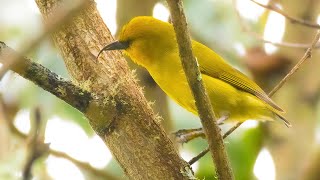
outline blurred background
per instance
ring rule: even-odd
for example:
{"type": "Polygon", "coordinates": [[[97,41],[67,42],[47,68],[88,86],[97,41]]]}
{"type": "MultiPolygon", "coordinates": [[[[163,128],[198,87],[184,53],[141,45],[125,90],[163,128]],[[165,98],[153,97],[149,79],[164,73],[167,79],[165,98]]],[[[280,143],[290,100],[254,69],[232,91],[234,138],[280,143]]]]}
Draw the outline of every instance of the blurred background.
{"type": "MultiPolygon", "coordinates": [[[[32,170],[35,179],[73,179],[77,180],[90,179],[107,179],[111,177],[126,179],[121,169],[104,144],[93,131],[85,118],[78,112],[62,101],[10,71],[2,77],[0,84],[0,96],[1,100],[0,117],[0,179],[21,179],[23,170],[27,160],[30,146],[29,132],[32,126],[35,109],[40,108],[41,119],[46,125],[43,133],[44,143],[50,143],[50,151],[34,162],[32,170]]],[[[284,179],[320,179],[320,143],[319,115],[320,76],[318,68],[320,67],[319,50],[314,50],[312,56],[290,80],[272,98],[287,112],[285,116],[292,123],[292,127],[288,128],[278,122],[267,122],[261,123],[251,120],[245,123],[225,140],[226,145],[236,179],[242,180],[255,179],[263,180],[284,179]]],[[[252,78],[268,93],[276,85],[305,53],[304,44],[310,44],[315,35],[317,29],[291,23],[281,15],[261,7],[249,0],[203,0],[199,1],[184,0],[185,10],[193,38],[213,49],[235,67],[252,78]],[[283,42],[297,43],[298,47],[287,47],[283,42]],[[263,43],[262,39],[278,43],[282,46],[263,43]]],[[[0,0],[0,40],[16,50],[20,50],[43,30],[42,18],[33,0],[0,0]]],[[[105,22],[115,37],[123,25],[133,17],[141,15],[153,16],[164,21],[170,20],[166,1],[148,0],[96,0],[97,6],[105,22]]],[[[128,61],[133,70],[137,70],[139,82],[144,88],[147,99],[154,103],[153,109],[163,117],[162,123],[168,133],[183,129],[200,127],[200,122],[197,117],[186,111],[173,102],[160,90],[146,71],[128,61]]],[[[319,21],[320,1],[312,0],[293,0],[289,1],[271,0],[255,0],[258,2],[275,6],[291,16],[317,24],[319,21]]],[[[65,78],[70,79],[59,53],[50,39],[46,39],[42,44],[26,56],[39,63],[65,78]]],[[[199,179],[215,179],[214,168],[210,155],[207,155],[191,166],[199,179]]],[[[208,146],[206,141],[200,138],[178,146],[181,156],[188,161],[208,146]]],[[[222,131],[227,131],[233,124],[221,125],[222,131]]]]}

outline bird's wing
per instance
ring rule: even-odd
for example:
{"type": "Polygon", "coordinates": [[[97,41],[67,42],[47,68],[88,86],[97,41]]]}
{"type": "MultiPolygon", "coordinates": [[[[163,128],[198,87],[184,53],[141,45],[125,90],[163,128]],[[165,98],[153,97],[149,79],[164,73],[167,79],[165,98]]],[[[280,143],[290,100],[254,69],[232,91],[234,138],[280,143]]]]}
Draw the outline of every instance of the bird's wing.
{"type": "Polygon", "coordinates": [[[272,99],[270,99],[266,93],[254,82],[247,77],[239,71],[235,69],[233,69],[233,72],[221,72],[218,77],[220,79],[242,90],[250,93],[256,96],[267,103],[274,108],[279,111],[284,112],[284,110],[280,108],[277,104],[274,103],[272,99]]]}
{"type": "Polygon", "coordinates": [[[284,112],[284,110],[274,103],[268,96],[255,82],[250,79],[245,75],[239,71],[235,69],[228,64],[217,54],[210,49],[203,45],[199,43],[193,43],[197,46],[193,46],[195,54],[198,60],[199,66],[201,73],[205,74],[214,78],[217,78],[241,90],[249,93],[254,95],[268,104],[275,109],[281,112],[284,112]],[[196,52],[207,52],[202,55],[196,52]],[[197,51],[198,48],[202,49],[197,51]]]}

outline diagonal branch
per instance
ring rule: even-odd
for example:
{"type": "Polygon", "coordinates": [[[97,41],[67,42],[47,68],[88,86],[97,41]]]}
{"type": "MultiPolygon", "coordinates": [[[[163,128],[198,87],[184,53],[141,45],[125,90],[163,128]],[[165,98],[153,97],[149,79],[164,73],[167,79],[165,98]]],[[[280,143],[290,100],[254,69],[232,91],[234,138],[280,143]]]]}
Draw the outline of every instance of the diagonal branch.
{"type": "MultiPolygon", "coordinates": [[[[192,158],[192,159],[187,162],[191,165],[193,164],[201,158],[207,153],[210,151],[209,147],[208,147],[202,151],[196,156],[192,158]]],[[[243,122],[238,122],[236,125],[231,128],[226,132],[224,133],[223,138],[224,140],[227,137],[237,129],[242,123],[243,122]]]]}
{"type": "Polygon", "coordinates": [[[272,90],[269,94],[270,97],[274,95],[285,83],[291,77],[301,66],[307,59],[311,58],[313,49],[315,48],[317,43],[318,43],[320,36],[320,29],[316,34],[311,44],[311,45],[306,51],[302,57],[298,62],[288,73],[272,90]]]}
{"type": "MultiPolygon", "coordinates": [[[[19,63],[11,67],[13,71],[14,71],[26,79],[31,81],[45,90],[51,93],[86,115],[90,119],[98,118],[95,114],[99,109],[101,114],[110,115],[113,113],[108,114],[104,113],[105,109],[108,112],[113,111],[107,109],[106,103],[101,97],[95,96],[89,92],[82,89],[71,82],[65,80],[41,65],[30,60],[26,58],[22,57],[4,43],[0,41],[0,62],[5,62],[8,57],[16,56],[19,61],[19,63]],[[95,113],[91,112],[95,110],[95,113]]],[[[106,128],[112,122],[104,122],[106,123],[104,127],[106,128]]]]}
{"type": "Polygon", "coordinates": [[[51,93],[77,109],[82,112],[85,112],[86,108],[87,108],[89,103],[93,100],[93,95],[88,92],[83,90],[71,82],[64,79],[60,77],[56,74],[52,72],[40,64],[31,61],[31,60],[21,56],[11,48],[6,45],[5,43],[0,41],[0,63],[7,61],[7,57],[14,56],[18,57],[19,63],[11,67],[12,70],[26,79],[31,81],[45,90],[51,93]]]}
{"type": "Polygon", "coordinates": [[[234,178],[232,172],[224,145],[223,139],[220,133],[221,131],[217,123],[210,100],[204,87],[203,83],[201,79],[201,74],[199,69],[198,64],[194,56],[192,51],[192,47],[188,29],[185,15],[183,11],[183,6],[181,0],[167,0],[169,7],[171,15],[172,21],[174,27],[179,48],[179,52],[183,68],[193,95],[195,99],[195,102],[198,112],[202,124],[206,135],[217,172],[219,179],[229,180],[234,178]]]}

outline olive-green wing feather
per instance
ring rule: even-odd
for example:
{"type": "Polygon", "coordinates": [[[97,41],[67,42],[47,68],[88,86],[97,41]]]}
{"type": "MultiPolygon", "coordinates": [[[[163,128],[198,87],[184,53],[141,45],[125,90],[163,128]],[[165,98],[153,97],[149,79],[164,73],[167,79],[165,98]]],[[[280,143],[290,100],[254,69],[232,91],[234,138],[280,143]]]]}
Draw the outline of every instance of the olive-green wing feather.
{"type": "Polygon", "coordinates": [[[235,69],[232,70],[234,71],[223,72],[220,74],[219,74],[218,78],[224,81],[229,83],[234,86],[240,89],[250,93],[256,96],[267,103],[271,106],[277,110],[284,112],[284,110],[283,110],[271,100],[265,92],[254,82],[248,78],[243,74],[237,70],[235,69]]]}
{"type": "Polygon", "coordinates": [[[239,71],[235,69],[228,64],[217,54],[210,49],[203,45],[197,42],[193,41],[193,47],[196,57],[198,61],[201,73],[205,74],[212,77],[217,78],[228,83],[237,88],[241,90],[249,93],[254,95],[268,104],[275,109],[279,111],[284,112],[281,108],[272,101],[268,96],[255,82],[251,80],[245,75],[239,71]],[[201,54],[197,54],[197,52],[202,52],[201,54]]]}

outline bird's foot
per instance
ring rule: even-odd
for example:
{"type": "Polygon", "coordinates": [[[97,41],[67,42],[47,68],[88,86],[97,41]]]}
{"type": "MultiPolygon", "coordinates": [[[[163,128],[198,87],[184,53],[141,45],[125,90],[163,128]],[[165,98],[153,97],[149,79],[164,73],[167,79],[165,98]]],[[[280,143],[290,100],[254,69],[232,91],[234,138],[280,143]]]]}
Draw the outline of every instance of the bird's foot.
{"type": "MultiPolygon", "coordinates": [[[[182,143],[186,143],[196,138],[200,137],[205,138],[205,134],[204,133],[203,128],[196,128],[194,129],[182,129],[177,131],[173,133],[175,136],[177,140],[177,142],[182,143]]],[[[225,120],[229,117],[227,116],[223,116],[217,120],[218,125],[223,125],[225,120]]]]}
{"type": "Polygon", "coordinates": [[[177,140],[177,142],[181,143],[183,143],[181,144],[186,143],[196,138],[200,137],[205,138],[205,135],[202,128],[198,128],[194,129],[182,129],[177,131],[173,133],[175,136],[177,140]]]}

